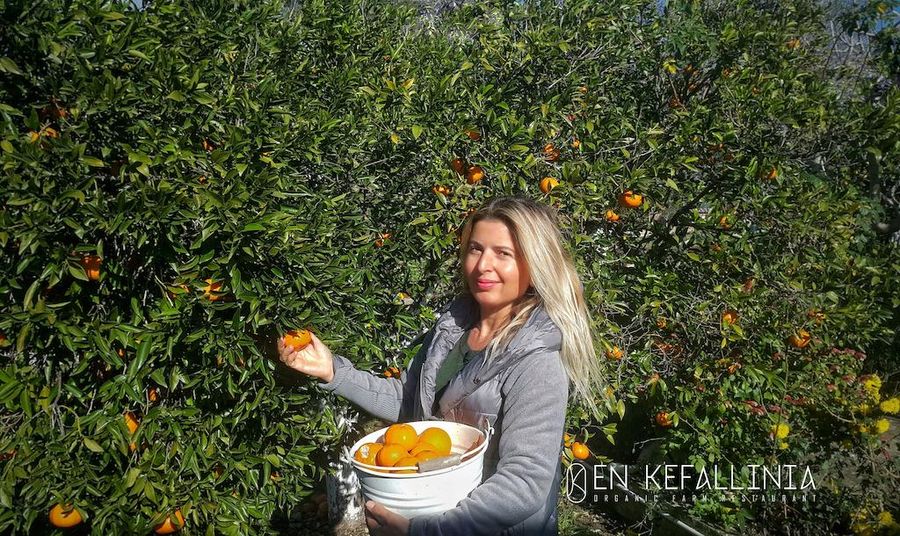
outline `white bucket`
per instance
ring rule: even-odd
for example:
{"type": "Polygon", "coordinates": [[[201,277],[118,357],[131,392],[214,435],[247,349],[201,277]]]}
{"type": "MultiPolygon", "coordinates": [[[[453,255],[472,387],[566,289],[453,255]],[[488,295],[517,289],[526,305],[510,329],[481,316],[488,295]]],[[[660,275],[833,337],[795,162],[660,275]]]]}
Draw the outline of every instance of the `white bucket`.
{"type": "MultiPolygon", "coordinates": [[[[395,474],[390,472],[397,469],[366,464],[354,459],[351,460],[359,479],[365,499],[377,502],[394,512],[408,518],[424,515],[440,513],[453,508],[482,482],[484,456],[489,438],[481,430],[461,423],[439,421],[407,422],[420,434],[429,427],[441,428],[451,436],[452,452],[466,456],[459,465],[422,473],[395,474]],[[481,444],[471,451],[466,452],[477,440],[481,444]]],[[[364,436],[351,447],[351,455],[357,451],[363,444],[377,442],[382,439],[386,428],[364,436]]]]}

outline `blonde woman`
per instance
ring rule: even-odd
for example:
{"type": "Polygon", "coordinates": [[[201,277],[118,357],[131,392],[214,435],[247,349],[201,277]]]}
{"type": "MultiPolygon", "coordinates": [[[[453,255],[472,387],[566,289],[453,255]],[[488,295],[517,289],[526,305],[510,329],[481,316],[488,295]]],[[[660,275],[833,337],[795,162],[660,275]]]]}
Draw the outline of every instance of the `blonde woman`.
{"type": "Polygon", "coordinates": [[[483,427],[490,425],[496,430],[485,455],[485,480],[454,508],[442,514],[406,519],[373,502],[366,503],[367,524],[373,534],[398,535],[557,534],[557,503],[561,472],[560,461],[569,387],[591,407],[591,387],[600,380],[592,341],[589,316],[578,275],[564,245],[554,211],[526,198],[511,197],[494,199],[470,216],[462,232],[460,255],[464,291],[446,307],[400,378],[381,378],[356,369],[347,359],[335,355],[315,337],[310,345],[296,352],[278,343],[282,361],[294,369],[321,379],[323,387],[348,399],[375,416],[392,422],[443,419],[483,427]]]}

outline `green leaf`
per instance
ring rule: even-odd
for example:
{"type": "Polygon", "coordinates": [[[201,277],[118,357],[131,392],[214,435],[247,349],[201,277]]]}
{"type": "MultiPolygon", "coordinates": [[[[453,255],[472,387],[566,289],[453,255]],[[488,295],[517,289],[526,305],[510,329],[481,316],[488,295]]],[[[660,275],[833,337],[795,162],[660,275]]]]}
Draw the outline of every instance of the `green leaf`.
{"type": "Polygon", "coordinates": [[[148,62],[152,62],[151,58],[142,52],[136,49],[128,49],[127,54],[133,57],[138,58],[144,60],[148,62]]]}
{"type": "Polygon", "coordinates": [[[185,98],[182,92],[176,90],[171,92],[166,96],[167,99],[179,102],[184,102],[185,98]]]}
{"type": "Polygon", "coordinates": [[[83,442],[86,447],[93,452],[98,453],[102,453],[104,450],[97,442],[87,437],[83,437],[83,442]]]}
{"type": "Polygon", "coordinates": [[[98,167],[104,167],[107,165],[103,161],[97,158],[88,156],[82,156],[82,162],[88,166],[97,168],[98,167]]]}
{"type": "Polygon", "coordinates": [[[417,140],[422,133],[424,128],[418,125],[413,125],[411,128],[413,138],[417,140]]]}
{"type": "Polygon", "coordinates": [[[7,57],[2,57],[0,60],[0,71],[6,72],[19,75],[23,74],[20,70],[17,65],[14,61],[7,57]]]}
{"type": "Polygon", "coordinates": [[[1,141],[0,142],[0,149],[1,149],[5,152],[9,153],[13,153],[14,152],[14,148],[12,144],[7,140],[3,140],[1,141]]]}

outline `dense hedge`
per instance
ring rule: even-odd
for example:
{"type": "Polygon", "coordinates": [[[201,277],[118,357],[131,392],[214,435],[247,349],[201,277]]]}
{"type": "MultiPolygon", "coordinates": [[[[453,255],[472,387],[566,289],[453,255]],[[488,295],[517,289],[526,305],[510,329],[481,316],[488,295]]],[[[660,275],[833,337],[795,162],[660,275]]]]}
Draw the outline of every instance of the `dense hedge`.
{"type": "MultiPolygon", "coordinates": [[[[866,485],[830,488],[829,499],[787,520],[759,505],[755,513],[773,526],[807,520],[857,529],[898,504],[878,454],[879,403],[890,397],[883,378],[897,355],[898,246],[875,229],[890,217],[890,189],[898,174],[896,90],[893,29],[883,27],[863,70],[827,62],[830,44],[823,14],[813,2],[670,3],[664,11],[639,1],[483,2],[425,18],[414,5],[378,3],[153,2],[142,12],[95,0],[0,4],[0,164],[0,293],[2,334],[0,530],[50,531],[45,515],[53,504],[73,502],[96,534],[145,531],[179,508],[191,532],[262,533],[310,493],[345,434],[344,406],[275,365],[270,342],[287,328],[310,326],[338,352],[377,372],[410,357],[400,349],[431,321],[456,288],[455,237],[469,210],[495,194],[531,195],[559,208],[586,287],[610,381],[608,409],[636,401],[651,434],[663,434],[666,457],[699,465],[725,460],[738,464],[859,457],[869,460],[866,485]],[[484,179],[472,185],[450,165],[454,157],[484,170],[484,179]],[[620,207],[626,189],[642,195],[638,208],[620,207]],[[538,189],[544,176],[560,182],[549,194],[538,189]],[[140,424],[131,434],[124,415],[140,424]]],[[[591,417],[573,406],[570,430],[580,436],[615,434],[616,415],[591,417]]],[[[730,524],[742,524],[752,506],[721,502],[697,511],[730,524]]],[[[855,13],[854,25],[890,20],[892,3],[855,13]]]]}

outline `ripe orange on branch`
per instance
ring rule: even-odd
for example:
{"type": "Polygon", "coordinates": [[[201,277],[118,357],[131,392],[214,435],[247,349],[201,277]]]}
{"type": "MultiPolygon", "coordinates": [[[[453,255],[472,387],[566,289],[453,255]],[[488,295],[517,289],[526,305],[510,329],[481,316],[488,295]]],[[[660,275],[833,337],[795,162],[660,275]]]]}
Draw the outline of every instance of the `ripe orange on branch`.
{"type": "Polygon", "coordinates": [[[478,165],[474,165],[469,168],[466,173],[466,179],[468,184],[475,184],[480,181],[484,178],[484,172],[482,168],[478,165]]]}
{"type": "Polygon", "coordinates": [[[556,162],[560,157],[560,152],[553,143],[547,143],[543,148],[544,157],[547,161],[552,162],[556,162]]]}
{"type": "Polygon", "coordinates": [[[81,258],[80,263],[84,270],[89,280],[94,281],[98,281],[100,276],[100,268],[102,263],[102,259],[95,255],[86,255],[81,258]]]}
{"type": "Polygon", "coordinates": [[[224,296],[216,293],[222,288],[222,282],[217,282],[210,278],[208,278],[204,281],[208,284],[204,288],[204,297],[210,301],[219,301],[225,298],[224,296]]]}
{"type": "Polygon", "coordinates": [[[722,323],[728,325],[736,323],[738,319],[738,313],[733,310],[727,310],[722,313],[722,318],[721,316],[722,323]]]}
{"type": "Polygon", "coordinates": [[[631,208],[636,208],[642,205],[643,199],[642,195],[634,193],[632,190],[626,190],[620,195],[619,200],[619,204],[624,207],[631,208]]]}
{"type": "Polygon", "coordinates": [[[572,453],[575,458],[582,460],[587,459],[590,455],[590,451],[588,447],[584,443],[578,442],[574,442],[572,445],[572,453]]]}
{"type": "Polygon", "coordinates": [[[71,504],[65,505],[58,503],[52,507],[49,513],[49,521],[54,527],[61,528],[70,528],[82,523],[83,520],[81,515],[71,504]]]}
{"type": "Polygon", "coordinates": [[[180,510],[175,510],[174,514],[167,516],[163,522],[154,527],[154,533],[162,535],[172,534],[181,530],[184,526],[184,518],[180,510]],[[175,519],[173,520],[173,515],[175,519]]]}
{"type": "Polygon", "coordinates": [[[808,331],[804,329],[799,329],[796,333],[792,334],[788,339],[788,343],[792,346],[796,348],[801,349],[805,347],[809,344],[811,337],[808,331]]]}
{"type": "Polygon", "coordinates": [[[607,357],[612,360],[621,360],[624,354],[622,350],[617,346],[615,346],[606,352],[607,357]]]}
{"type": "Polygon", "coordinates": [[[609,208],[606,212],[604,218],[605,216],[606,221],[611,222],[616,222],[620,220],[620,216],[613,210],[609,208]]]}
{"type": "Polygon", "coordinates": [[[464,160],[458,157],[451,160],[450,164],[451,168],[455,172],[460,175],[463,175],[466,171],[467,166],[464,160]]]}
{"type": "Polygon", "coordinates": [[[286,333],[284,337],[284,344],[297,350],[302,349],[312,342],[311,332],[302,328],[301,330],[293,330],[286,333]]]}
{"type": "Polygon", "coordinates": [[[668,412],[664,411],[659,411],[655,417],[655,421],[660,427],[667,428],[672,426],[673,422],[668,412]]]}
{"type": "Polygon", "coordinates": [[[548,194],[554,188],[559,185],[559,181],[552,177],[545,177],[539,182],[540,189],[543,193],[548,194]]]}

